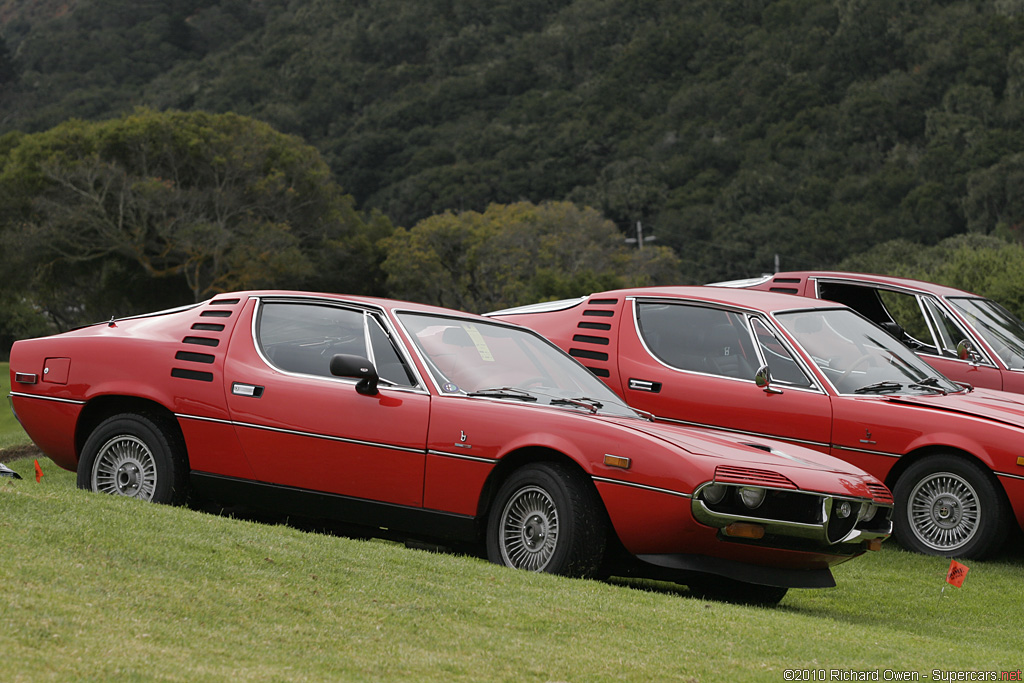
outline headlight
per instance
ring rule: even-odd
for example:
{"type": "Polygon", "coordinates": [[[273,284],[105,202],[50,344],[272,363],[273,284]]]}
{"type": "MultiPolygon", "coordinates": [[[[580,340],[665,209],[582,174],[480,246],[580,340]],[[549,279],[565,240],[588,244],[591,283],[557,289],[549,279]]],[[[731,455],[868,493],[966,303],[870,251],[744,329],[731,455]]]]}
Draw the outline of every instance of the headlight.
{"type": "Polygon", "coordinates": [[[871,520],[874,516],[878,508],[874,503],[867,503],[869,504],[862,505],[859,516],[859,521],[867,520],[871,520]]]}
{"type": "Polygon", "coordinates": [[[711,484],[702,488],[701,496],[705,502],[714,505],[720,503],[724,498],[729,488],[721,484],[711,484]]]}
{"type": "Polygon", "coordinates": [[[739,489],[738,494],[743,505],[752,510],[760,506],[764,500],[766,495],[765,489],[752,487],[744,487],[739,489]]]}

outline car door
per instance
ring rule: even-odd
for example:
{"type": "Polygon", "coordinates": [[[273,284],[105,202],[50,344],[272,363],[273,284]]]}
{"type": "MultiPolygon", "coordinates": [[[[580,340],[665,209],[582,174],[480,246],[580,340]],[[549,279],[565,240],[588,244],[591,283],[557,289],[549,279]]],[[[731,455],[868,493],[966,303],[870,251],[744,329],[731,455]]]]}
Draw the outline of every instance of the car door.
{"type": "Polygon", "coordinates": [[[715,427],[804,444],[828,453],[831,430],[830,398],[816,383],[765,319],[759,316],[697,302],[657,299],[634,299],[620,327],[619,362],[627,403],[663,419],[680,423],[715,427]],[[758,367],[766,361],[777,379],[767,391],[753,381],[758,367]]]}
{"type": "Polygon", "coordinates": [[[239,439],[258,481],[411,506],[421,506],[430,397],[394,336],[382,312],[318,299],[252,298],[231,342],[225,368],[229,411],[239,439]],[[340,352],[371,358],[382,378],[377,396],[357,393],[354,381],[333,377],[329,370],[330,358],[340,352]]]}

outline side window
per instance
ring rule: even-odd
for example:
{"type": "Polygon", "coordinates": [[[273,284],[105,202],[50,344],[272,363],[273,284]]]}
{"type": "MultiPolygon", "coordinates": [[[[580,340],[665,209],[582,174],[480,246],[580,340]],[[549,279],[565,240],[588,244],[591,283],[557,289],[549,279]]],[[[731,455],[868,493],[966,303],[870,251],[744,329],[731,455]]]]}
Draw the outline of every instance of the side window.
{"type": "Polygon", "coordinates": [[[261,306],[257,326],[257,340],[264,355],[275,366],[285,371],[320,376],[330,377],[330,360],[337,352],[368,357],[364,327],[364,316],[361,311],[315,304],[276,302],[266,302],[261,306]]]}
{"type": "Polygon", "coordinates": [[[927,353],[937,353],[935,342],[916,295],[886,290],[879,290],[879,295],[887,311],[893,320],[902,330],[902,337],[898,330],[890,330],[896,337],[915,350],[927,353]]]}
{"type": "Polygon", "coordinates": [[[749,332],[741,315],[728,311],[682,304],[651,302],[637,304],[637,315],[640,334],[653,355],[666,364],[679,369],[722,376],[752,380],[758,364],[749,332]]]}
{"type": "Polygon", "coordinates": [[[755,337],[775,382],[792,386],[808,388],[812,387],[813,383],[800,367],[790,352],[761,320],[753,319],[752,326],[755,337]]]}
{"type": "Polygon", "coordinates": [[[940,350],[942,355],[953,358],[957,357],[956,348],[959,342],[969,337],[955,320],[933,299],[928,298],[923,300],[923,305],[932,322],[941,346],[940,350]]]}
{"type": "Polygon", "coordinates": [[[379,376],[398,386],[414,386],[416,382],[411,370],[402,360],[400,355],[391,339],[377,318],[373,316],[368,316],[369,334],[370,342],[373,353],[372,358],[379,376]]]}

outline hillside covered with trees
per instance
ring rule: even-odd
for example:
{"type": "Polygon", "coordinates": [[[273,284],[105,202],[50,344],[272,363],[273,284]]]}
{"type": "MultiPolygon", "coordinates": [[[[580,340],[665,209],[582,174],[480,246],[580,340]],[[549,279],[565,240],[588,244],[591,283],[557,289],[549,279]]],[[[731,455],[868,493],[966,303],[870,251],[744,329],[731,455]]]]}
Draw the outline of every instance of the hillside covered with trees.
{"type": "MultiPolygon", "coordinates": [[[[345,205],[365,258],[358,282],[381,294],[423,290],[389,281],[383,265],[410,257],[387,252],[413,240],[383,239],[448,214],[504,215],[500,207],[565,201],[612,221],[621,238],[634,236],[637,223],[673,256],[658,251],[646,276],[693,283],[749,276],[770,270],[831,267],[884,249],[892,239],[919,249],[968,232],[1020,244],[1024,197],[1024,0],[493,0],[178,0],[171,2],[116,0],[8,0],[0,3],[0,169],[5,175],[2,222],[8,260],[24,225],[40,226],[41,198],[29,192],[41,175],[20,161],[32,157],[22,146],[79,119],[96,122],[188,112],[235,116],[313,149],[335,185],[329,193],[345,205]]],[[[293,234],[304,255],[309,236],[293,234]]],[[[545,289],[553,295],[566,289],[563,281],[545,289]]],[[[294,276],[281,282],[317,284],[294,276]]]]}

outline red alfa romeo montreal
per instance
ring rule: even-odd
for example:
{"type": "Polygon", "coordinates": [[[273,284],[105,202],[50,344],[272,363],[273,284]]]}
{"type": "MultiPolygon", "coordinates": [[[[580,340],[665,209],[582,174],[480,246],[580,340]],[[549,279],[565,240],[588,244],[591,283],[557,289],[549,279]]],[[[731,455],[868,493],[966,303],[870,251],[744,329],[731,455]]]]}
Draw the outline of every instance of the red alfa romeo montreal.
{"type": "Polygon", "coordinates": [[[931,554],[980,558],[1001,546],[1013,527],[1024,524],[1024,396],[963,386],[945,378],[879,326],[844,305],[781,294],[719,287],[666,287],[609,291],[570,301],[553,302],[492,313],[493,318],[522,324],[538,331],[577,358],[635,408],[653,413],[659,421],[712,428],[752,438],[772,438],[809,447],[847,460],[885,481],[895,494],[894,531],[905,547],[931,554]]]}
{"type": "Polygon", "coordinates": [[[102,323],[55,336],[16,342],[11,353],[12,402],[16,415],[37,445],[58,465],[76,471],[81,488],[165,503],[205,500],[346,522],[385,536],[481,549],[493,563],[575,576],[645,576],[687,584],[698,594],[772,604],[789,588],[834,586],[829,567],[877,547],[891,533],[891,494],[881,482],[847,463],[807,449],[760,438],[655,424],[636,413],[581,366],[533,331],[494,320],[427,306],[377,299],[291,292],[248,292],[223,295],[194,306],[102,323]]]}

